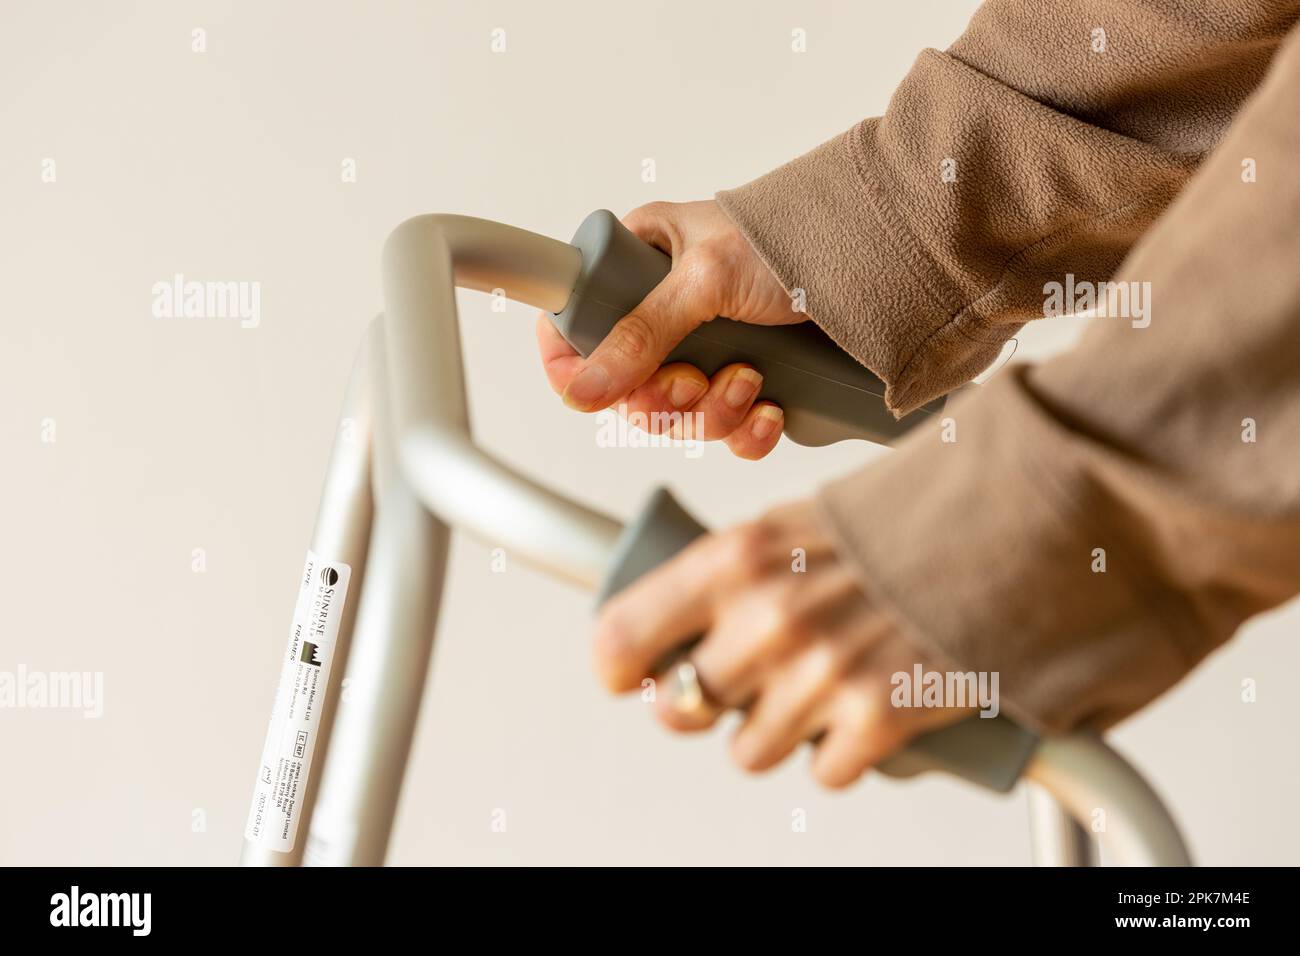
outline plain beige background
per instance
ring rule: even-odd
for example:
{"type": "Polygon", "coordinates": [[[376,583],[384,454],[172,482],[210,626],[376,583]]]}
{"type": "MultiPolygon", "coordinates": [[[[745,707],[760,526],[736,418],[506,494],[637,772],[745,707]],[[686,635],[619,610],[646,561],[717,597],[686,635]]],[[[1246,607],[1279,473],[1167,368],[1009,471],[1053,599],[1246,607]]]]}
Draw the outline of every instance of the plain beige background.
{"type": "MultiPolygon", "coordinates": [[[[231,863],[236,859],[300,569],[347,370],[364,323],[379,309],[378,254],[387,231],[412,213],[472,213],[566,238],[591,208],[700,197],[747,180],[881,109],[920,48],[952,41],[976,3],[646,2],[634,3],[5,3],[0,18],[0,423],[4,492],[0,499],[0,669],[103,671],[106,714],[97,722],[66,711],[0,710],[0,862],[50,864],[231,863]],[[261,282],[262,324],[152,317],[151,285],[180,272],[193,279],[261,282]],[[344,159],[356,160],[357,183],[340,182],[344,159]],[[191,52],[192,29],[206,30],[206,53],[191,52]],[[794,29],[807,30],[807,53],[791,51],[794,29]],[[505,30],[506,53],[490,52],[493,29],[505,30]],[[191,571],[193,549],[205,549],[207,572],[191,571]],[[57,182],[41,182],[45,159],[56,160],[57,182]],[[41,442],[43,420],[55,420],[57,441],[41,442]],[[655,160],[657,182],[642,182],[644,159],[655,160]]],[[[658,730],[638,700],[607,700],[588,674],[588,597],[519,567],[492,574],[486,547],[458,540],[431,682],[390,856],[394,863],[1020,863],[1027,860],[1023,794],[1000,800],[943,780],[901,785],[872,779],[841,795],[816,790],[803,755],[767,778],[750,779],[726,763],[723,733],[681,742],[658,730]],[[495,809],[506,810],[506,833],[490,830],[495,809]],[[794,811],[806,811],[807,833],[791,832],[794,811]]],[[[1112,735],[1170,799],[1203,863],[1292,864],[1300,856],[1292,809],[1299,768],[1292,676],[1300,665],[1295,605],[1256,622],[1182,686],[1112,735]],[[1241,702],[1242,680],[1257,681],[1258,702],[1241,702]]],[[[786,444],[760,465],[735,462],[717,448],[692,461],[677,449],[598,449],[596,421],[565,411],[546,388],[533,351],[531,313],[519,306],[493,314],[485,297],[463,294],[462,311],[475,428],[486,446],[617,514],[629,514],[652,483],[667,482],[714,524],[736,520],[881,454],[862,445],[810,451],[786,444]]]]}

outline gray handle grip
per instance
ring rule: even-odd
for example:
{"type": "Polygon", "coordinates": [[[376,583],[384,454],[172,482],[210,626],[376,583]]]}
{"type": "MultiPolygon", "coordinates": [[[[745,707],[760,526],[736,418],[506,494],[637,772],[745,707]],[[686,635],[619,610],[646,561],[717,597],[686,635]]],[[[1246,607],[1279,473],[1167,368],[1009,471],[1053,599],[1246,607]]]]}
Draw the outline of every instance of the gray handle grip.
{"type": "MultiPolygon", "coordinates": [[[[667,362],[689,362],[710,376],[729,363],[742,362],[753,366],[765,377],[760,397],[778,403],[785,412],[785,434],[802,445],[818,446],[853,437],[888,444],[945,406],[941,398],[897,420],[884,404],[884,384],[810,321],[781,326],[756,326],[718,317],[690,333],[668,357],[667,362]]],[[[587,357],[621,318],[634,309],[671,270],[671,258],[629,232],[608,210],[599,210],[586,217],[571,242],[582,254],[582,269],[566,307],[552,317],[556,328],[578,352],[587,357]]]]}
{"type": "MultiPolygon", "coordinates": [[[[881,763],[876,769],[893,777],[909,777],[929,771],[942,771],[997,792],[1011,791],[1034,752],[1039,738],[1004,717],[986,718],[975,716],[916,738],[908,747],[881,763]]],[[[626,527],[619,540],[611,567],[597,600],[602,602],[678,552],[707,530],[663,488],[657,490],[635,520],[626,527]]]]}

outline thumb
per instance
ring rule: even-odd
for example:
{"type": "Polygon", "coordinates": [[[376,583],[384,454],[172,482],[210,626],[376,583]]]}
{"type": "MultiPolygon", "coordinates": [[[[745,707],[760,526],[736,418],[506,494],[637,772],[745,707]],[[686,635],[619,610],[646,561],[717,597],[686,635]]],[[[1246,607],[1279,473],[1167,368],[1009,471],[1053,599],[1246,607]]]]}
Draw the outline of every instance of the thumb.
{"type": "Polygon", "coordinates": [[[693,271],[675,267],[636,308],[621,319],[585,361],[563,393],[563,401],[574,409],[589,412],[604,409],[648,380],[682,339],[699,325],[716,317],[715,297],[693,271]]]}

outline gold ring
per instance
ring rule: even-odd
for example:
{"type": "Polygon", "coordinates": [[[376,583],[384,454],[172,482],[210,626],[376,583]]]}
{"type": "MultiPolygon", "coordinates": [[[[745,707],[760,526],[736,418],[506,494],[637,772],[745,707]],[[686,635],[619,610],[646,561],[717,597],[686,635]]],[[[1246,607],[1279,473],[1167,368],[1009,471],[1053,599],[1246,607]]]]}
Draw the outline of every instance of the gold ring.
{"type": "Polygon", "coordinates": [[[683,715],[694,715],[705,709],[706,702],[705,694],[695,667],[690,660],[684,659],[675,664],[672,669],[673,691],[673,708],[683,715]]]}

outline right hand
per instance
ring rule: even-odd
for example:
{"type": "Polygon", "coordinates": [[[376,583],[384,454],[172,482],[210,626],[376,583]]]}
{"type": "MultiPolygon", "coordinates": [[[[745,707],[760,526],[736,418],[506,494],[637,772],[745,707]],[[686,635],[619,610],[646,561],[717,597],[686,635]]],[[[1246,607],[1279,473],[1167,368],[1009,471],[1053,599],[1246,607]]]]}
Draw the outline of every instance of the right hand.
{"type": "Polygon", "coordinates": [[[733,364],[718,370],[711,378],[686,363],[660,364],[690,331],[718,316],[760,325],[793,324],[807,319],[731,220],[713,200],[686,203],[650,203],[631,212],[622,221],[634,234],[672,257],[671,273],[630,313],[620,320],[588,358],[583,359],[561,336],[544,312],[538,319],[537,334],[544,370],[553,389],[574,409],[591,413],[617,404],[626,414],[639,413],[652,423],[687,412],[703,426],[684,438],[723,440],[736,456],[758,460],[774,448],[782,432],[783,414],[772,402],[755,402],[763,381],[760,374],[749,365],[733,364]]]}

